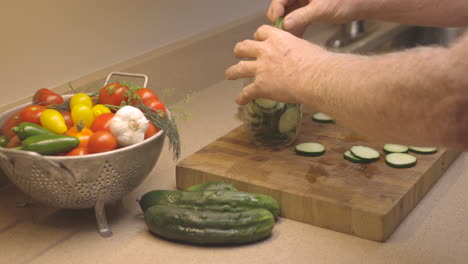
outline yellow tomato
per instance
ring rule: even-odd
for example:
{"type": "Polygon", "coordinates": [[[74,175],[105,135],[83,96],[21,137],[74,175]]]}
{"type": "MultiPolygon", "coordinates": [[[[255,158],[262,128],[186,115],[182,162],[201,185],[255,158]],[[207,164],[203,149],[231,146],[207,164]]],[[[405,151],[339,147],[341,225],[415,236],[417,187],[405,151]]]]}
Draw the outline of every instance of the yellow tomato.
{"type": "Polygon", "coordinates": [[[107,113],[111,113],[111,110],[107,107],[102,104],[99,104],[95,105],[92,109],[93,112],[95,117],[96,117],[103,114],[107,113]]]}
{"type": "Polygon", "coordinates": [[[63,116],[59,111],[52,109],[47,109],[42,112],[42,113],[40,117],[40,122],[43,127],[57,134],[64,134],[67,130],[67,128],[65,120],[63,116]]]}
{"type": "Polygon", "coordinates": [[[72,120],[74,125],[77,125],[81,122],[79,121],[83,122],[83,123],[86,128],[90,128],[91,126],[94,121],[95,117],[93,113],[92,108],[87,105],[83,104],[77,104],[71,108],[71,112],[72,120]]]}
{"type": "Polygon", "coordinates": [[[90,108],[92,108],[93,104],[91,99],[88,94],[82,93],[78,93],[74,95],[73,95],[71,99],[70,100],[70,109],[71,109],[75,106],[81,104],[86,105],[90,108]]]}

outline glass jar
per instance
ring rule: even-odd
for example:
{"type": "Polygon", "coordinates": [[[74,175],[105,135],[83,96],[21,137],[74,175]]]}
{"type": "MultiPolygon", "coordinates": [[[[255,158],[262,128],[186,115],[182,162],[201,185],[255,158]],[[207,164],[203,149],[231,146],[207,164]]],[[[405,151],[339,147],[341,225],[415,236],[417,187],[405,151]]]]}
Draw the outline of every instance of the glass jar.
{"type": "Polygon", "coordinates": [[[252,142],[258,146],[272,148],[279,148],[287,146],[291,144],[296,140],[300,130],[302,112],[302,108],[300,104],[296,104],[284,103],[262,98],[259,98],[243,106],[242,117],[247,134],[252,142]]]}

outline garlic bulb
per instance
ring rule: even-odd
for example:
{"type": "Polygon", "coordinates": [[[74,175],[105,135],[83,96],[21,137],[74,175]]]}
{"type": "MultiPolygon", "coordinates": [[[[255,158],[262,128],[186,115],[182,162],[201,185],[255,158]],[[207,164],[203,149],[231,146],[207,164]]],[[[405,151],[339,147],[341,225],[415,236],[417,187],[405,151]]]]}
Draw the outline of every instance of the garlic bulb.
{"type": "Polygon", "coordinates": [[[118,142],[119,146],[123,147],[138,143],[144,140],[144,136],[146,131],[148,127],[148,120],[140,109],[132,106],[124,106],[116,112],[114,117],[111,120],[109,125],[111,132],[114,136],[118,142]]]}

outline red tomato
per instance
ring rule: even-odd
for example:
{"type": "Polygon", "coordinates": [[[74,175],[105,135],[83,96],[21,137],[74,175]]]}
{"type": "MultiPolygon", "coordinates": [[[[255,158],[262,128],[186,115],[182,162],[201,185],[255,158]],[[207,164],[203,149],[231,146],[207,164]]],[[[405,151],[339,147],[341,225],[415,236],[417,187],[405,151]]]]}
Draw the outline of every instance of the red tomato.
{"type": "Polygon", "coordinates": [[[79,146],[79,147],[76,148],[67,153],[66,156],[76,156],[85,155],[89,154],[88,148],[79,146]]]}
{"type": "Polygon", "coordinates": [[[158,133],[159,131],[159,130],[153,123],[149,122],[148,124],[149,124],[147,129],[145,133],[145,137],[144,138],[146,139],[158,133]]]}
{"type": "Polygon", "coordinates": [[[15,136],[10,139],[6,147],[9,148],[13,148],[21,146],[22,141],[21,140],[18,136],[15,135],[15,136]]]}
{"type": "Polygon", "coordinates": [[[122,101],[127,101],[127,99],[126,92],[130,89],[126,86],[124,86],[119,83],[111,83],[102,88],[99,94],[99,103],[104,104],[119,106],[120,106],[122,101]]]}
{"type": "Polygon", "coordinates": [[[12,114],[6,121],[3,126],[1,131],[3,136],[4,136],[10,140],[17,135],[16,134],[16,133],[10,129],[12,128],[19,125],[22,122],[20,118],[20,111],[17,112],[12,114]]]}
{"type": "Polygon", "coordinates": [[[41,125],[40,121],[40,117],[43,111],[47,109],[47,107],[39,105],[31,105],[24,107],[20,112],[20,118],[22,122],[29,122],[41,125]]]}
{"type": "Polygon", "coordinates": [[[109,129],[110,120],[116,115],[113,113],[107,113],[97,116],[93,123],[91,127],[91,130],[95,132],[100,131],[106,131],[110,132],[110,127],[109,129]]]}
{"type": "Polygon", "coordinates": [[[72,128],[73,126],[73,121],[71,117],[71,112],[66,110],[60,110],[59,112],[61,113],[64,118],[67,128],[68,129],[72,128]]]}
{"type": "MultiPolygon", "coordinates": [[[[142,103],[144,103],[149,100],[153,99],[158,100],[158,96],[151,90],[146,88],[142,88],[138,90],[137,90],[136,94],[140,97],[142,103]]],[[[141,102],[138,100],[133,99],[131,103],[132,105],[136,105],[141,102]]]]}
{"type": "Polygon", "coordinates": [[[159,110],[165,113],[166,113],[166,110],[164,105],[160,100],[156,99],[150,99],[143,103],[148,107],[149,107],[153,109],[159,110]]]}
{"type": "Polygon", "coordinates": [[[88,146],[89,153],[97,153],[109,151],[116,149],[118,146],[117,142],[115,138],[110,132],[106,131],[98,131],[91,135],[89,139],[88,146]]]}
{"type": "Polygon", "coordinates": [[[33,97],[33,104],[38,105],[46,106],[62,104],[64,100],[62,96],[46,88],[42,88],[38,90],[37,90],[33,97]]]}
{"type": "Polygon", "coordinates": [[[87,147],[88,145],[89,140],[90,136],[94,133],[91,129],[84,127],[84,124],[81,123],[81,125],[79,124],[69,129],[65,134],[66,135],[70,136],[77,137],[80,141],[79,147],[87,147]]]}

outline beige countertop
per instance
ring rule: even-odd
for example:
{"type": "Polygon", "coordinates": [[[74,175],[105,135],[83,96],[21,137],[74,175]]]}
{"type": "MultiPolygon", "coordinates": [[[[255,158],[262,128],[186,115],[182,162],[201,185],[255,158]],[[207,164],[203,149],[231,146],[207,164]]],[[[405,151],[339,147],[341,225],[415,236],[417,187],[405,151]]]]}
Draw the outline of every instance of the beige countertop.
{"type": "MultiPolygon", "coordinates": [[[[166,146],[157,164],[143,184],[118,203],[108,206],[107,213],[114,236],[102,239],[97,232],[93,210],[62,210],[47,208],[34,204],[27,208],[16,208],[15,204],[24,200],[24,195],[11,185],[0,189],[0,263],[42,263],[47,264],[62,263],[242,263],[468,263],[468,258],[468,184],[468,155],[462,153],[445,174],[400,226],[390,239],[384,243],[370,241],[282,218],[277,223],[270,238],[259,243],[235,247],[202,247],[180,244],[160,239],[150,234],[144,224],[140,210],[135,200],[147,191],[154,189],[175,189],[175,163],[171,158],[166,146]]],[[[233,100],[241,88],[242,82],[223,81],[196,93],[189,104],[185,106],[186,111],[194,116],[191,120],[178,122],[183,146],[182,158],[186,157],[239,125],[240,121],[236,118],[237,108],[233,100]]]]}

